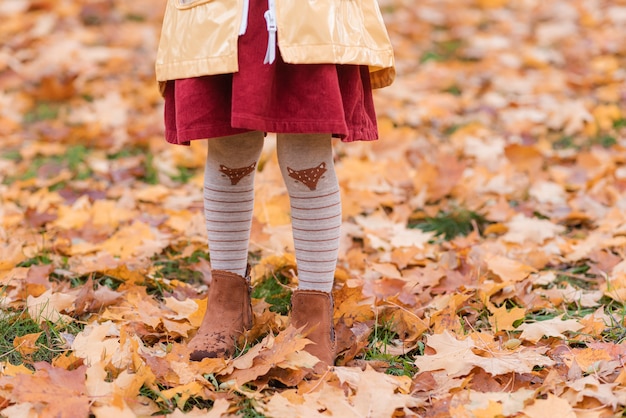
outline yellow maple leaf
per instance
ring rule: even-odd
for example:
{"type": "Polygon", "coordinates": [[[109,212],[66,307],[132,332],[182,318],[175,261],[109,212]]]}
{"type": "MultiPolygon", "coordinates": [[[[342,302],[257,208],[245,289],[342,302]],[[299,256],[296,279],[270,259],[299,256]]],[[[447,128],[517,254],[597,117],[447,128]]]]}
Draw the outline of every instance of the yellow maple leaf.
{"type": "Polygon", "coordinates": [[[492,327],[496,331],[506,331],[515,329],[514,323],[519,320],[524,318],[526,314],[526,309],[519,307],[515,307],[509,310],[504,306],[498,308],[489,308],[490,312],[493,314],[489,316],[489,321],[492,327]]]}
{"type": "Polygon", "coordinates": [[[193,381],[181,386],[179,386],[159,392],[168,400],[176,397],[176,403],[179,409],[183,409],[187,401],[191,397],[200,397],[207,398],[205,393],[206,389],[203,385],[196,381],[193,381]]]}
{"type": "Polygon", "coordinates": [[[11,376],[13,377],[19,374],[33,374],[34,372],[23,364],[15,365],[9,362],[0,362],[0,369],[3,376],[11,376]]]}

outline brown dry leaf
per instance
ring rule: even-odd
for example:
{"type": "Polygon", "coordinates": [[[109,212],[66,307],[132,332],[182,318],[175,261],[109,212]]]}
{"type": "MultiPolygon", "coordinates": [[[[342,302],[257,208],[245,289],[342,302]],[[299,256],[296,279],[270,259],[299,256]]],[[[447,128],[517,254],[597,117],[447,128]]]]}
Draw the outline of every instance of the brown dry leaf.
{"type": "Polygon", "coordinates": [[[582,370],[587,373],[592,373],[597,372],[596,368],[603,362],[608,362],[614,359],[607,350],[596,347],[593,348],[573,349],[570,356],[563,356],[574,361],[575,361],[582,370]]]}
{"type": "Polygon", "coordinates": [[[44,362],[35,363],[36,372],[32,375],[19,374],[13,377],[0,377],[0,387],[12,387],[11,394],[13,403],[30,403],[37,406],[42,416],[69,418],[83,418],[89,415],[89,400],[86,389],[85,380],[86,365],[71,371],[53,367],[44,362]]]}
{"type": "Polygon", "coordinates": [[[333,292],[334,304],[335,304],[334,313],[334,318],[341,318],[345,321],[346,325],[350,326],[355,322],[365,322],[374,318],[374,313],[372,309],[372,303],[371,298],[366,298],[363,294],[362,287],[349,287],[348,285],[344,285],[340,290],[333,292]]]}
{"type": "Polygon", "coordinates": [[[173,344],[171,348],[167,353],[157,352],[151,354],[142,354],[143,359],[149,368],[161,382],[166,382],[171,385],[182,386],[194,381],[204,381],[204,374],[216,374],[225,370],[227,366],[226,360],[222,358],[206,358],[199,362],[190,362],[189,358],[191,351],[186,345],[180,344],[173,344]]]}
{"type": "Polygon", "coordinates": [[[275,337],[270,334],[259,343],[251,348],[246,354],[233,360],[232,365],[232,370],[225,376],[225,380],[233,380],[239,386],[252,381],[268,373],[271,369],[275,367],[290,369],[299,367],[300,368],[311,369],[319,361],[314,357],[305,352],[300,352],[310,341],[305,339],[299,334],[299,330],[290,326],[275,337]]]}

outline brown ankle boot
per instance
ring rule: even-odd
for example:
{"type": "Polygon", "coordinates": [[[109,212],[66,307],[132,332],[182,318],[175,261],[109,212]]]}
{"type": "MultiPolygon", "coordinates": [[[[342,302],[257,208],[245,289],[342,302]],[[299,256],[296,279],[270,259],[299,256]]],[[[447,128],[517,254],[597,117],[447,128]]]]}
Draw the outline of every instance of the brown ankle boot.
{"type": "Polygon", "coordinates": [[[212,273],[212,281],[209,288],[207,304],[207,309],[196,335],[189,341],[188,346],[191,350],[190,359],[194,361],[200,361],[204,358],[229,357],[234,353],[237,340],[252,324],[252,315],[250,293],[250,288],[248,282],[245,278],[234,273],[215,269],[212,273]]]}
{"type": "Polygon", "coordinates": [[[311,354],[317,357],[324,366],[329,367],[334,365],[335,357],[335,339],[333,321],[333,303],[331,294],[324,292],[312,290],[295,290],[292,296],[291,302],[292,306],[291,315],[291,321],[295,328],[304,327],[303,331],[303,335],[314,343],[308,344],[304,349],[311,354]]]}

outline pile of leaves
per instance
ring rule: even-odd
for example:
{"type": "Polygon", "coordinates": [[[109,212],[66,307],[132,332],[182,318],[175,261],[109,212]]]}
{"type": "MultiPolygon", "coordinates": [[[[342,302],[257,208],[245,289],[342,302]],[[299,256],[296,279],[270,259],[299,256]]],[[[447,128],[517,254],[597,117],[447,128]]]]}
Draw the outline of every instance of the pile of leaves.
{"type": "Polygon", "coordinates": [[[398,77],[395,85],[375,93],[381,140],[370,143],[336,144],[337,170],[342,188],[344,224],[334,297],[339,356],[336,367],[315,379],[308,378],[315,360],[301,349],[308,343],[288,322],[289,298],[298,283],[286,196],[270,135],[259,167],[251,252],[255,323],[234,358],[189,362],[185,343],[198,327],[205,310],[210,271],[202,209],[203,141],[188,147],[169,146],[163,139],[162,102],[154,81],[153,64],[164,5],[150,0],[12,0],[0,3],[0,284],[0,414],[7,417],[217,416],[272,417],[603,417],[622,416],[626,406],[626,260],[626,4],[621,0],[421,0],[385,0],[380,2],[396,50],[398,77]]]}

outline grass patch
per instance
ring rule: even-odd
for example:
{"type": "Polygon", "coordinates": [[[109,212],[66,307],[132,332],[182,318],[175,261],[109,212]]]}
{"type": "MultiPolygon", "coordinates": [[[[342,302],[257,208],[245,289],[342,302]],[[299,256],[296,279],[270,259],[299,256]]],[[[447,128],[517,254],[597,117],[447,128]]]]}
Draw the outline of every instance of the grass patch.
{"type": "Polygon", "coordinates": [[[622,118],[615,120],[613,123],[613,128],[616,129],[626,128],[626,118],[622,118]]]}
{"type": "Polygon", "coordinates": [[[40,254],[23,261],[18,264],[17,263],[17,267],[30,267],[36,265],[49,265],[52,263],[52,259],[46,254],[40,254]]]}
{"type": "Polygon", "coordinates": [[[179,408],[180,400],[180,396],[176,395],[171,399],[167,399],[160,391],[168,389],[163,385],[157,383],[156,387],[151,387],[144,385],[140,388],[140,395],[152,400],[160,407],[159,414],[172,414],[176,409],[180,409],[184,412],[188,412],[195,408],[206,410],[210,410],[213,406],[214,402],[197,396],[193,396],[188,399],[181,408],[179,408]]]}
{"type": "Polygon", "coordinates": [[[467,235],[477,226],[480,233],[489,222],[484,216],[473,211],[461,208],[457,208],[449,211],[440,211],[436,216],[410,220],[408,227],[420,229],[425,232],[434,232],[437,237],[441,237],[445,240],[451,240],[460,235],[467,235]]]}
{"type": "Polygon", "coordinates": [[[446,61],[457,58],[457,54],[463,44],[462,40],[456,39],[440,42],[435,43],[432,48],[424,53],[420,58],[420,63],[425,63],[429,61],[435,61],[437,62],[446,61]]]}
{"type": "Polygon", "coordinates": [[[37,102],[33,109],[28,112],[24,115],[22,120],[26,124],[30,124],[41,121],[58,119],[58,117],[61,105],[58,103],[45,101],[37,102]]]}
{"type": "Polygon", "coordinates": [[[21,153],[17,150],[13,150],[9,151],[3,152],[0,158],[5,159],[3,160],[8,160],[12,161],[17,162],[21,161],[22,159],[21,153]]]}
{"type": "Polygon", "coordinates": [[[455,84],[443,90],[443,92],[448,93],[455,96],[459,96],[462,94],[462,90],[461,89],[458,85],[455,84]]]}
{"type": "Polygon", "coordinates": [[[287,286],[289,283],[289,278],[279,273],[268,276],[254,286],[251,296],[258,299],[263,299],[270,304],[270,311],[285,315],[290,311],[292,290],[287,286]]]}
{"type": "Polygon", "coordinates": [[[145,284],[148,289],[148,293],[158,297],[162,297],[172,290],[167,281],[172,280],[176,280],[191,284],[193,283],[200,284],[204,282],[204,278],[201,272],[189,268],[190,265],[196,263],[201,259],[209,260],[209,256],[207,252],[199,250],[194,251],[189,257],[180,257],[180,253],[168,247],[165,252],[153,257],[153,264],[156,270],[154,278],[147,278],[145,284]]]}
{"type": "Polygon", "coordinates": [[[6,311],[1,311],[0,316],[0,358],[15,365],[26,364],[24,365],[29,366],[33,363],[41,361],[50,362],[61,353],[66,351],[64,334],[76,335],[83,330],[84,326],[78,322],[66,323],[62,321],[55,323],[45,321],[40,324],[32,319],[25,311],[16,312],[6,311]],[[14,342],[15,338],[37,333],[41,333],[35,344],[37,349],[29,355],[22,355],[14,346],[14,342]]]}
{"type": "Polygon", "coordinates": [[[158,184],[158,174],[156,169],[153,163],[154,157],[151,153],[147,153],[144,163],[144,167],[145,173],[143,179],[143,181],[149,184],[158,184]]]}
{"type": "Polygon", "coordinates": [[[611,323],[607,324],[607,328],[601,333],[602,340],[605,342],[608,342],[616,344],[623,344],[626,340],[626,327],[625,323],[626,315],[626,309],[622,304],[621,311],[613,314],[614,315],[610,315],[611,323]]]}
{"type": "Polygon", "coordinates": [[[617,144],[617,140],[614,136],[606,134],[604,135],[600,135],[592,140],[591,143],[593,145],[599,145],[605,148],[610,148],[615,145],[617,144]]]}
{"type": "MultiPolygon", "coordinates": [[[[389,367],[384,371],[387,374],[412,377],[418,372],[418,368],[414,364],[411,352],[408,352],[402,355],[393,355],[387,352],[387,347],[392,345],[394,341],[400,341],[399,335],[393,329],[393,325],[392,320],[383,320],[377,322],[370,336],[368,345],[364,351],[364,359],[370,361],[382,361],[388,363],[389,367]]],[[[422,344],[415,351],[423,353],[424,345],[422,344]]]]}
{"type": "Polygon", "coordinates": [[[257,411],[255,407],[256,401],[252,399],[243,397],[237,405],[239,409],[237,412],[237,415],[243,418],[266,418],[266,416],[260,412],[257,411]]]}
{"type": "Polygon", "coordinates": [[[561,136],[552,142],[552,148],[555,150],[563,150],[570,149],[579,150],[589,148],[595,146],[601,146],[605,148],[610,148],[617,144],[617,139],[613,135],[604,133],[591,138],[587,137],[577,137],[566,135],[561,136]]]}
{"type": "MultiPolygon", "coordinates": [[[[111,276],[101,273],[96,272],[92,274],[69,278],[70,282],[72,288],[74,288],[85,285],[91,277],[93,281],[93,285],[94,289],[98,289],[98,285],[102,286],[106,286],[112,290],[117,290],[124,281],[122,279],[111,276]]],[[[68,280],[64,277],[58,278],[58,280],[61,281],[68,280]]]]}
{"type": "Polygon", "coordinates": [[[40,170],[45,166],[54,166],[53,174],[59,170],[64,169],[69,170],[75,180],[83,180],[91,177],[93,173],[89,167],[84,163],[89,151],[84,145],[76,145],[74,146],[68,146],[65,153],[61,155],[49,156],[36,156],[21,173],[14,176],[8,177],[5,181],[6,184],[10,184],[16,181],[20,181],[32,179],[37,177],[41,177],[40,170]]]}
{"type": "Polygon", "coordinates": [[[191,178],[195,175],[195,170],[190,169],[185,167],[177,167],[178,171],[178,174],[174,176],[170,176],[170,178],[174,181],[181,183],[188,183],[191,178]]]}

